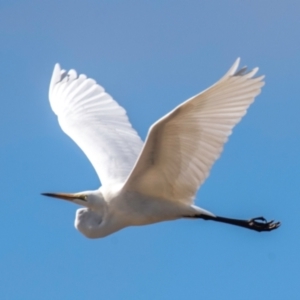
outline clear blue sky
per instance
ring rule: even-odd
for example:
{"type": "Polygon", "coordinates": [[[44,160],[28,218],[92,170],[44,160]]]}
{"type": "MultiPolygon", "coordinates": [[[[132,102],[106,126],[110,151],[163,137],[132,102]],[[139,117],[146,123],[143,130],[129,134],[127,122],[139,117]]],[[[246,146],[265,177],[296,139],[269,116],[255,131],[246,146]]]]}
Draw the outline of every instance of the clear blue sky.
{"type": "Polygon", "coordinates": [[[300,106],[299,91],[300,47],[300,2],[289,0],[240,1],[236,0],[214,1],[182,0],[138,1],[61,0],[41,1],[1,0],[0,5],[0,66],[1,136],[0,159],[1,200],[0,299],[110,299],[231,299],[299,299],[300,258],[299,199],[300,106]],[[211,222],[183,220],[125,229],[104,239],[88,240],[75,230],[73,224],[76,206],[40,196],[40,192],[62,191],[73,192],[97,188],[99,184],[96,174],[81,150],[62,132],[48,103],[48,86],[54,64],[58,62],[65,68],[73,68],[97,80],[127,111],[133,125],[144,138],[150,125],[181,102],[215,82],[224,74],[238,56],[242,57],[242,65],[260,68],[259,74],[266,74],[266,85],[244,119],[235,129],[221,157],[214,166],[210,176],[198,193],[197,204],[219,215],[240,218],[262,216],[282,221],[282,228],[270,233],[259,233],[211,222]]]}

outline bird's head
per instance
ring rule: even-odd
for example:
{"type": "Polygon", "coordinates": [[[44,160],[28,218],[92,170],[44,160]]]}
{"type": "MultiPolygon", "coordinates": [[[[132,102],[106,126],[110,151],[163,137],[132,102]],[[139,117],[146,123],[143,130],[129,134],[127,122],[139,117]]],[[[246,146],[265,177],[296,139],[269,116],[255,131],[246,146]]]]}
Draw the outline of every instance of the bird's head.
{"type": "Polygon", "coordinates": [[[67,193],[42,193],[42,195],[49,197],[53,197],[59,199],[65,200],[69,202],[77,204],[86,207],[78,209],[76,213],[75,224],[76,229],[77,229],[88,238],[97,238],[104,237],[124,227],[120,222],[116,222],[113,220],[109,219],[108,208],[107,203],[104,198],[101,192],[99,190],[95,191],[90,191],[71,194],[67,193]]]}

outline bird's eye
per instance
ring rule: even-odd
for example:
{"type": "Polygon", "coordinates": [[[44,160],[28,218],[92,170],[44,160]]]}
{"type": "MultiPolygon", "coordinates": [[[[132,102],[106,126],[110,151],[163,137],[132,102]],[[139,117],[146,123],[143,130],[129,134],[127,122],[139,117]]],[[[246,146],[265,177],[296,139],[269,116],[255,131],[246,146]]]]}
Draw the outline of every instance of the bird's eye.
{"type": "Polygon", "coordinates": [[[85,195],[80,195],[78,198],[84,201],[87,201],[87,196],[85,195]]]}

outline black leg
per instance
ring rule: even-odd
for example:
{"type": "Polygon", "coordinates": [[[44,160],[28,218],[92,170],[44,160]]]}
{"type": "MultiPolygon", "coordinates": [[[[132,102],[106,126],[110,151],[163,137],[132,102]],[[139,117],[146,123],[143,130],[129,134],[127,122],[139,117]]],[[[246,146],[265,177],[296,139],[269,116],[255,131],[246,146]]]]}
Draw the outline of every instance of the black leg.
{"type": "Polygon", "coordinates": [[[202,214],[200,215],[196,215],[191,217],[194,218],[200,218],[206,220],[210,220],[225,223],[242,227],[246,228],[260,232],[265,231],[271,231],[277,228],[281,225],[280,222],[274,222],[274,220],[268,222],[264,217],[261,217],[253,218],[249,220],[243,220],[227,218],[216,216],[215,217],[202,214]]]}

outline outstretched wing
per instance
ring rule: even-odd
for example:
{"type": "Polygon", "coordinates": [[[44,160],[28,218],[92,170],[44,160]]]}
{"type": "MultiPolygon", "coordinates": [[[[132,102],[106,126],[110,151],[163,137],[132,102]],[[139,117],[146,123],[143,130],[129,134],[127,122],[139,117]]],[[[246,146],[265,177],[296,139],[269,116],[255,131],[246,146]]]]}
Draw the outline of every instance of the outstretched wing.
{"type": "Polygon", "coordinates": [[[61,69],[58,63],[54,68],[49,90],[49,98],[52,109],[58,117],[59,124],[64,132],[74,140],[77,145],[81,148],[91,162],[97,173],[103,185],[115,184],[124,182],[128,176],[142,148],[143,143],[136,131],[132,128],[125,111],[110,95],[106,93],[104,89],[93,80],[82,74],[78,76],[75,70],[66,71],[61,69]]]}
{"type": "Polygon", "coordinates": [[[249,106],[260,92],[263,85],[263,77],[253,77],[258,70],[258,67],[249,72],[244,68],[238,71],[239,58],[221,80],[206,90],[183,103],[152,125],[150,129],[142,151],[124,187],[150,196],[187,203],[192,203],[197,190],[207,177],[214,162],[221,154],[223,147],[234,127],[246,113],[249,106]]]}

